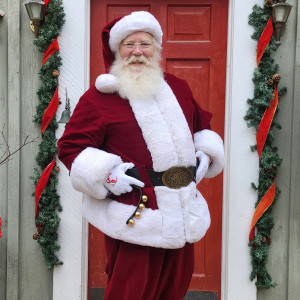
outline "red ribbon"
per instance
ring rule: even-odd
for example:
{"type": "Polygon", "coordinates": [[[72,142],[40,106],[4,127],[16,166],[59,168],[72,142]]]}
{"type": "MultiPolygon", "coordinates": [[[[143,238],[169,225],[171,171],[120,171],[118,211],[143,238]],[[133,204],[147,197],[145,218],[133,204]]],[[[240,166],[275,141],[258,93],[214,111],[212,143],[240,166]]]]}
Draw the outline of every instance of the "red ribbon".
{"type": "Polygon", "coordinates": [[[265,49],[268,45],[271,39],[273,32],[272,16],[270,16],[270,17],[265,28],[262,33],[259,39],[257,47],[257,55],[256,59],[257,65],[258,66],[261,59],[265,50],[265,49]]]}
{"type": "Polygon", "coordinates": [[[57,42],[58,37],[56,37],[49,46],[45,52],[43,57],[42,66],[43,66],[51,55],[58,51],[59,51],[59,47],[58,40],[57,42]]]}
{"type": "Polygon", "coordinates": [[[278,87],[276,84],[274,92],[274,98],[270,100],[270,104],[268,108],[266,110],[262,118],[257,131],[256,137],[257,145],[257,149],[259,157],[260,159],[262,154],[262,153],[269,130],[275,113],[277,108],[278,100],[278,87]]]}
{"type": "Polygon", "coordinates": [[[48,4],[51,0],[43,0],[45,4],[44,14],[45,12],[46,14],[46,11],[48,4]]]}
{"type": "MultiPolygon", "coordinates": [[[[256,137],[258,154],[260,160],[266,139],[275,113],[277,108],[278,100],[278,88],[276,84],[274,92],[274,98],[270,100],[270,105],[266,110],[263,116],[258,128],[256,137]]],[[[255,235],[255,226],[257,222],[273,202],[275,198],[276,191],[275,186],[275,177],[272,184],[257,206],[254,213],[251,224],[249,236],[249,242],[253,239],[255,235]]],[[[261,35],[258,42],[257,49],[257,54],[256,61],[258,66],[266,48],[270,42],[273,32],[272,16],[270,16],[266,26],[261,35]]]]}
{"type": "Polygon", "coordinates": [[[58,89],[58,85],[54,94],[53,97],[44,113],[42,120],[41,133],[42,135],[44,131],[48,126],[49,124],[56,112],[59,104],[58,89]]]}
{"type": "Polygon", "coordinates": [[[263,214],[269,207],[273,202],[274,200],[276,191],[275,186],[275,177],[274,180],[271,186],[261,200],[255,210],[252,220],[250,229],[249,240],[250,242],[255,235],[254,232],[255,226],[257,222],[263,214]]]}
{"type": "Polygon", "coordinates": [[[36,187],[35,194],[35,219],[38,217],[39,213],[39,206],[38,206],[40,198],[48,181],[50,174],[55,164],[55,160],[53,159],[52,161],[46,168],[43,172],[36,187]]]}

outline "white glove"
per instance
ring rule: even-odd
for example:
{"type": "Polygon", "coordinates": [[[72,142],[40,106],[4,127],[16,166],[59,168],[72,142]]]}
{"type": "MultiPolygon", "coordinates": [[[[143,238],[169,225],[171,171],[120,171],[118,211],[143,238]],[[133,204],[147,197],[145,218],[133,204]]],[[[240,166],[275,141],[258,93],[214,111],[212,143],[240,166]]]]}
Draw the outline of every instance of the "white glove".
{"type": "Polygon", "coordinates": [[[134,163],[123,163],[119,165],[118,165],[111,170],[108,174],[106,179],[104,183],[104,186],[111,192],[115,195],[120,195],[123,193],[131,192],[133,188],[132,187],[131,185],[135,185],[140,187],[144,187],[144,183],[132,177],[125,174],[126,171],[134,167],[134,163]]]}
{"type": "Polygon", "coordinates": [[[198,183],[202,180],[206,173],[210,164],[210,156],[206,154],[201,151],[197,151],[196,153],[196,157],[199,159],[200,163],[197,169],[196,174],[196,183],[198,183]]]}

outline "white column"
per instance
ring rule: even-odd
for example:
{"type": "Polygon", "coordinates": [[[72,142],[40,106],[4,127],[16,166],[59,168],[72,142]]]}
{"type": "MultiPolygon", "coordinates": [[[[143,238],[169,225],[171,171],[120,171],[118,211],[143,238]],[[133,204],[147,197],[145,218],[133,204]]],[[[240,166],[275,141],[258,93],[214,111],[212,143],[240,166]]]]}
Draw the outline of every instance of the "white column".
{"type": "Polygon", "coordinates": [[[256,42],[250,38],[255,29],[248,24],[248,17],[256,3],[263,6],[263,1],[243,1],[229,0],[227,71],[226,94],[225,140],[226,154],[226,165],[224,173],[223,231],[222,272],[222,299],[235,299],[252,300],[256,299],[256,288],[255,283],[250,281],[249,277],[251,270],[251,258],[249,253],[248,240],[249,231],[257,195],[251,188],[250,184],[258,180],[258,155],[250,151],[250,145],[256,145],[254,128],[249,129],[243,119],[249,107],[246,100],[253,97],[253,89],[252,76],[255,68],[256,48],[256,42]]]}
{"type": "MultiPolygon", "coordinates": [[[[68,171],[58,159],[57,161],[60,168],[58,190],[63,208],[62,214],[60,213],[61,221],[59,229],[59,242],[61,249],[58,254],[64,265],[55,267],[53,275],[53,300],[67,299],[66,300],[86,299],[87,291],[87,257],[88,252],[86,248],[87,230],[86,223],[83,221],[81,213],[82,195],[74,190],[71,185],[68,171]]],[[[57,112],[58,121],[65,106],[65,88],[68,88],[68,96],[71,101],[71,113],[72,113],[80,97],[89,88],[89,28],[90,24],[89,15],[89,0],[78,0],[75,2],[71,0],[64,0],[63,4],[66,15],[66,22],[61,33],[58,40],[63,64],[60,71],[59,82],[59,96],[62,103],[57,112]]],[[[57,138],[60,138],[64,130],[64,125],[59,123],[59,127],[56,133],[57,138]]]]}

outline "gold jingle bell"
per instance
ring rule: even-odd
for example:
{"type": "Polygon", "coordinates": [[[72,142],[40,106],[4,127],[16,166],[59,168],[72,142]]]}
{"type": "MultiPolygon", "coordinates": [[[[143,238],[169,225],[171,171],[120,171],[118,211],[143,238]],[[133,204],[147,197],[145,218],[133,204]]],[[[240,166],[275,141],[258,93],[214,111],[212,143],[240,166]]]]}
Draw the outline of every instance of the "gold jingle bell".
{"type": "Polygon", "coordinates": [[[149,201],[148,200],[148,197],[145,195],[142,196],[142,201],[145,202],[149,201]]]}
{"type": "Polygon", "coordinates": [[[146,207],[145,206],[142,202],[140,205],[139,203],[139,209],[142,210],[146,207]]]}
{"type": "Polygon", "coordinates": [[[141,218],[141,213],[137,211],[136,213],[135,211],[135,216],[137,219],[141,218]]]}
{"type": "Polygon", "coordinates": [[[134,226],[135,221],[132,219],[131,218],[128,222],[129,227],[130,226],[134,226]]]}

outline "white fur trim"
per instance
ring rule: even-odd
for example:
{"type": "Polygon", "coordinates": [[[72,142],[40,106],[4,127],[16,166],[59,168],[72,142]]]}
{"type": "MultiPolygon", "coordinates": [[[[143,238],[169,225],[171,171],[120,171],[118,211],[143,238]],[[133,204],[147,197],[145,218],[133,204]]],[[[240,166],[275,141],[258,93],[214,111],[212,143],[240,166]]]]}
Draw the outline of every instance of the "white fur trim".
{"type": "Polygon", "coordinates": [[[147,208],[141,211],[141,219],[135,219],[135,225],[131,227],[125,223],[135,210],[135,206],[122,204],[110,199],[105,199],[101,201],[85,195],[82,209],[83,216],[93,225],[112,238],[119,239],[131,243],[147,246],[166,248],[180,248],[184,246],[186,242],[192,243],[200,240],[205,234],[210,224],[210,217],[207,205],[200,193],[196,191],[196,184],[192,182],[189,186],[178,190],[172,190],[166,187],[155,187],[155,191],[159,208],[158,210],[154,210],[147,208]]]}
{"type": "Polygon", "coordinates": [[[138,31],[143,31],[152,34],[156,41],[161,45],[162,41],[162,37],[163,33],[160,25],[153,15],[148,12],[144,11],[138,11],[136,12],[132,12],[131,14],[124,17],[117,22],[112,28],[110,32],[109,45],[111,50],[115,53],[119,48],[120,43],[128,36],[138,31]]]}
{"type": "Polygon", "coordinates": [[[195,165],[196,160],[195,153],[195,148],[191,132],[185,117],[179,104],[172,90],[168,84],[164,81],[162,85],[162,88],[156,97],[157,103],[164,119],[166,123],[176,150],[178,157],[178,162],[180,166],[191,166],[195,165]]]}
{"type": "Polygon", "coordinates": [[[185,244],[185,242],[193,243],[198,241],[205,236],[206,232],[210,225],[210,216],[207,204],[205,200],[197,189],[196,185],[193,181],[189,186],[177,190],[168,188],[163,186],[159,186],[154,188],[157,198],[157,204],[160,212],[163,217],[162,235],[172,244],[181,244],[183,239],[185,244]]]}
{"type": "Polygon", "coordinates": [[[185,207],[186,207],[185,212],[185,222],[186,240],[190,243],[194,243],[198,241],[205,236],[207,231],[210,226],[211,222],[210,216],[207,203],[201,193],[197,189],[196,193],[196,197],[190,195],[189,191],[183,191],[183,199],[185,207]]]}
{"type": "Polygon", "coordinates": [[[71,181],[73,188],[80,192],[81,192],[98,199],[103,199],[107,196],[108,190],[103,184],[106,177],[110,170],[117,165],[121,164],[122,160],[119,156],[112,154],[106,152],[95,148],[88,147],[79,154],[74,161],[72,165],[70,175],[71,181]]]}
{"type": "Polygon", "coordinates": [[[159,172],[164,171],[174,166],[191,166],[196,164],[195,149],[191,133],[184,115],[180,106],[174,94],[168,84],[163,80],[158,93],[154,98],[141,99],[130,98],[129,102],[140,128],[141,128],[144,139],[151,154],[154,170],[159,172]]]}
{"type": "Polygon", "coordinates": [[[153,164],[153,169],[158,172],[166,170],[172,166],[178,165],[178,156],[174,145],[172,139],[171,134],[164,119],[154,98],[142,99],[133,99],[129,99],[129,103],[132,109],[136,119],[142,131],[143,137],[150,152],[152,158],[153,164]]]}
{"type": "Polygon", "coordinates": [[[103,74],[99,76],[98,76],[95,83],[95,86],[100,92],[105,93],[114,93],[118,91],[118,83],[117,79],[114,75],[110,74],[103,74]]]}
{"type": "Polygon", "coordinates": [[[198,132],[194,134],[194,139],[196,151],[200,150],[201,151],[207,154],[212,157],[212,162],[208,169],[207,173],[205,175],[206,178],[211,178],[219,174],[223,170],[225,161],[224,156],[224,149],[223,142],[221,138],[218,134],[213,131],[209,130],[203,130],[198,132]]]}

